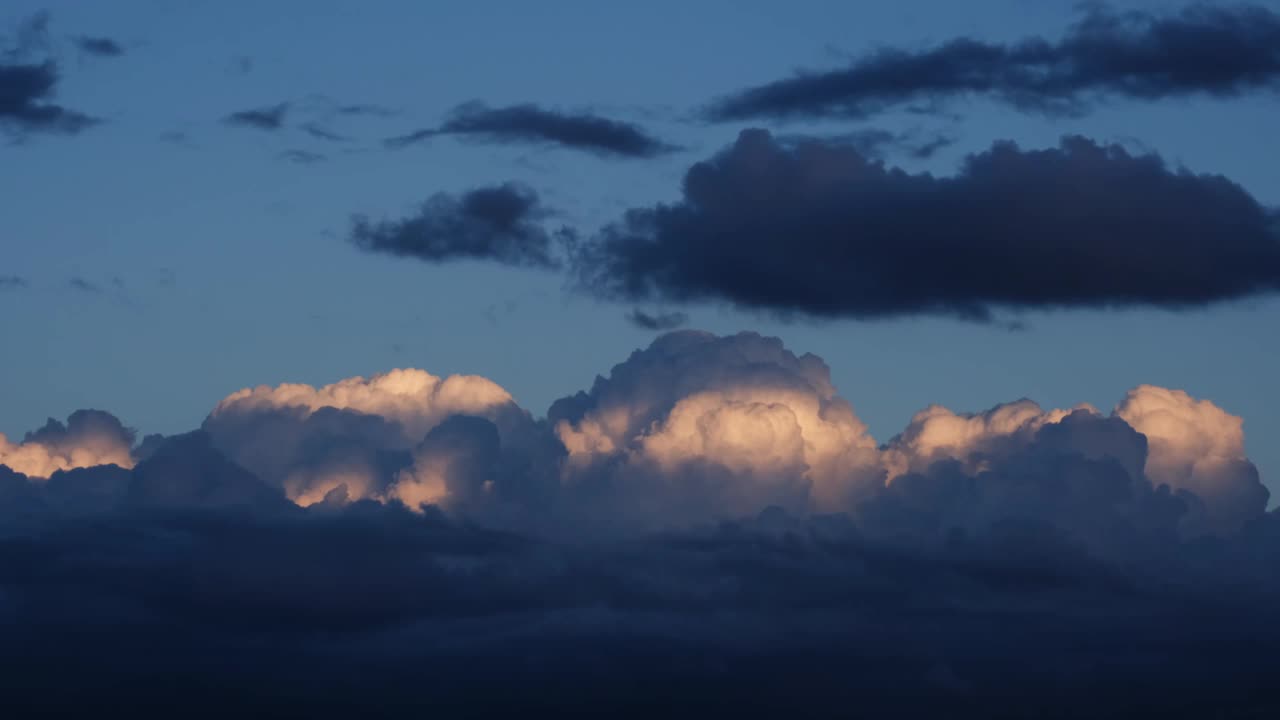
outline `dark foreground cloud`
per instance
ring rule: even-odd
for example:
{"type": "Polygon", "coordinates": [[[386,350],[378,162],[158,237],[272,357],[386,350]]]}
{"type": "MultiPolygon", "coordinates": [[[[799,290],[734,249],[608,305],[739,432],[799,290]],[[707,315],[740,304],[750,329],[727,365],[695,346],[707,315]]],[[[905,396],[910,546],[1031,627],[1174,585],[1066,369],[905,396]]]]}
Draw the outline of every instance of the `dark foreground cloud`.
{"type": "Polygon", "coordinates": [[[224,716],[235,711],[286,716],[547,715],[830,717],[844,710],[881,717],[1267,717],[1280,708],[1272,689],[1280,641],[1280,525],[1244,452],[1239,418],[1178,391],[1142,385],[1107,415],[1088,407],[1045,411],[1026,399],[970,414],[930,406],[889,442],[877,443],[834,389],[824,361],[751,333],[723,337],[688,331],[662,336],[536,420],[499,387],[483,378],[402,370],[318,388],[298,384],[241,389],[220,402],[197,432],[141,441],[107,412],[83,411],[0,445],[0,667],[10,713],[84,714],[108,705],[132,716],[224,716]]]}
{"type": "Polygon", "coordinates": [[[870,159],[847,142],[790,139],[781,143],[764,130],[747,130],[730,148],[688,170],[679,202],[634,209],[579,249],[574,263],[579,286],[602,297],[640,301],[727,301],[741,307],[818,317],[874,318],[918,314],[939,314],[986,320],[995,309],[1150,306],[1179,309],[1275,291],[1280,288],[1280,241],[1276,215],[1227,178],[1170,168],[1156,154],[1133,154],[1120,147],[1067,136],[1056,149],[1026,150],[1006,141],[966,158],[955,176],[915,175],[870,159]]]}
{"type": "Polygon", "coordinates": [[[283,102],[275,105],[235,112],[224,117],[223,122],[228,125],[270,131],[276,131],[283,128],[291,103],[283,102]]]}
{"type": "Polygon", "coordinates": [[[640,329],[655,331],[666,331],[681,327],[688,322],[688,314],[681,312],[649,313],[637,308],[631,311],[625,316],[628,322],[640,329]]]}
{"type": "Polygon", "coordinates": [[[438,135],[459,135],[500,143],[526,143],[549,144],[606,155],[637,158],[648,158],[672,151],[673,147],[662,142],[638,126],[586,113],[573,114],[544,109],[531,104],[491,108],[477,101],[460,105],[444,123],[437,128],[423,130],[387,140],[388,147],[405,147],[438,135]]]}
{"type": "Polygon", "coordinates": [[[556,267],[557,235],[544,229],[543,223],[551,214],[532,189],[513,183],[476,189],[459,196],[440,193],[429,198],[414,215],[401,220],[373,221],[359,214],[353,218],[349,241],[364,251],[414,258],[429,262],[443,262],[462,259],[488,260],[507,265],[537,267],[556,267]]]}
{"type": "Polygon", "coordinates": [[[100,57],[118,57],[125,54],[125,48],[114,40],[106,37],[82,36],[74,38],[75,45],[81,52],[100,57]]]}
{"type": "Polygon", "coordinates": [[[862,117],[905,102],[942,100],[965,95],[987,96],[1025,110],[1056,113],[1085,111],[1093,101],[1115,98],[1150,100],[1197,95],[1228,97],[1280,88],[1280,15],[1260,6],[1196,4],[1174,13],[1117,12],[1095,6],[1058,41],[1033,37],[1009,45],[961,38],[924,50],[881,49],[839,70],[806,73],[734,93],[713,105],[706,113],[714,120],[840,116],[862,117]]]}

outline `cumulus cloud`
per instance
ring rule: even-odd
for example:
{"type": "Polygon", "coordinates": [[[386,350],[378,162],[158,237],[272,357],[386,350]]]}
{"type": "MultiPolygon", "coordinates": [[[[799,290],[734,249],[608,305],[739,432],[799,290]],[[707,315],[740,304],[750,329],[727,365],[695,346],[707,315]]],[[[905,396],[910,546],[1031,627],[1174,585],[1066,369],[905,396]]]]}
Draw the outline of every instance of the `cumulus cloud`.
{"type": "Polygon", "coordinates": [[[985,321],[999,309],[1151,306],[1177,310],[1280,290],[1280,246],[1273,212],[1227,178],[1170,168],[1155,154],[1135,155],[1118,146],[1067,136],[1056,149],[1026,150],[1006,141],[966,158],[957,174],[947,177],[911,173],[873,161],[845,143],[818,140],[779,142],[764,130],[746,130],[731,147],[686,172],[681,200],[634,209],[575,250],[574,271],[578,287],[598,296],[630,301],[726,301],[744,308],[817,317],[873,318],[932,313],[985,321]]]}
{"type": "Polygon", "coordinates": [[[1144,385],[1130,391],[1115,413],[1149,440],[1149,451],[1145,471],[1153,482],[1188,491],[1203,500],[1208,513],[1207,526],[1218,530],[1233,529],[1258,516],[1265,510],[1270,495],[1260,481],[1257,469],[1245,456],[1242,418],[1230,414],[1207,400],[1197,400],[1183,391],[1144,385]]]}
{"type": "Polygon", "coordinates": [[[1238,533],[1264,515],[1269,494],[1245,453],[1242,419],[1177,390],[1142,385],[1129,393],[1109,417],[1088,405],[1046,410],[1026,398],[972,414],[932,405],[916,414],[902,432],[880,445],[833,385],[823,360],[789,352],[779,340],[750,333],[721,337],[695,330],[663,335],[597,379],[590,389],[555,401],[543,421],[519,406],[500,385],[479,376],[439,376],[409,368],[317,387],[297,383],[241,389],[218,402],[197,434],[181,440],[150,436],[135,446],[135,434],[107,412],[78,410],[65,424],[53,420],[16,443],[0,437],[0,463],[33,478],[50,478],[61,471],[112,464],[127,469],[165,453],[171,466],[186,447],[195,466],[244,468],[236,485],[299,506],[339,507],[362,501],[401,504],[417,513],[432,505],[495,525],[567,532],[656,528],[750,516],[772,505],[795,514],[852,513],[879,527],[884,517],[900,519],[904,510],[970,530],[1013,518],[1077,530],[1127,507],[1117,523],[1175,529],[1181,538],[1238,533]]]}
{"type": "Polygon", "coordinates": [[[420,370],[400,369],[366,378],[358,376],[318,388],[298,383],[241,389],[220,401],[203,424],[215,445],[233,459],[302,504],[321,502],[332,491],[349,500],[381,496],[399,469],[412,460],[409,453],[435,427],[452,416],[465,415],[498,419],[520,413],[510,395],[497,384],[478,376],[455,375],[442,378],[420,370]]]}
{"type": "Polygon", "coordinates": [[[134,442],[134,432],[109,413],[97,410],[78,410],[71,414],[65,424],[51,417],[43,427],[27,433],[21,442],[13,443],[0,432],[0,464],[26,475],[39,478],[48,478],[57,471],[111,464],[124,468],[132,468],[133,462],[131,450],[134,442]]]}
{"type": "Polygon", "coordinates": [[[1280,516],[1265,511],[1266,494],[1245,455],[1241,418],[1178,390],[1138,386],[1108,416],[1087,405],[1047,410],[1024,398],[973,414],[929,406],[883,445],[872,438],[817,356],[793,353],[775,338],[682,331],[661,336],[537,420],[489,379],[402,370],[320,386],[247,387],[222,399],[195,433],[141,441],[109,414],[84,410],[0,447],[0,667],[15,687],[8,706],[82,711],[107,699],[136,703],[140,676],[166,689],[147,694],[147,709],[182,707],[199,685],[226,688],[217,700],[323,716],[377,698],[389,713],[458,707],[470,715],[509,711],[493,688],[525,710],[581,708],[583,686],[598,699],[724,697],[714,710],[822,714],[843,697],[886,713],[992,717],[1012,707],[1084,715],[1204,716],[1232,696],[1251,712],[1267,706],[1271,660],[1280,649],[1280,516]],[[34,447],[58,462],[28,466],[34,447]]]}
{"type": "Polygon", "coordinates": [[[665,335],[615,368],[607,378],[599,378],[589,392],[562,399],[551,407],[548,418],[569,454],[567,467],[572,484],[605,483],[620,493],[618,500],[638,515],[646,505],[654,518],[688,513],[714,518],[720,508],[740,513],[774,504],[797,510],[808,509],[811,495],[819,506],[835,507],[859,483],[879,480],[875,443],[847,402],[837,396],[825,364],[813,355],[795,356],[776,339],[745,334],[724,338],[689,330],[665,335]]]}
{"type": "Polygon", "coordinates": [[[713,104],[705,113],[714,120],[727,121],[760,118],[862,117],[912,101],[939,101],[967,95],[989,97],[1023,110],[1052,113],[1082,113],[1095,102],[1112,98],[1147,101],[1200,95],[1223,98],[1280,89],[1280,15],[1264,7],[1244,5],[1221,7],[1197,3],[1173,13],[1118,12],[1096,5],[1058,41],[1035,37],[1008,44],[959,38],[919,51],[884,48],[860,57],[844,69],[803,72],[795,76],[739,91],[713,104]]]}
{"type": "Polygon", "coordinates": [[[462,259],[487,260],[506,265],[549,268],[557,267],[556,246],[567,241],[572,234],[566,228],[556,233],[546,231],[542,224],[551,214],[532,189],[513,183],[475,189],[458,196],[439,193],[428,199],[415,214],[401,220],[372,221],[366,215],[353,216],[349,241],[361,250],[438,263],[462,259]]]}
{"type": "Polygon", "coordinates": [[[421,130],[387,140],[386,146],[399,149],[441,135],[461,136],[497,143],[527,143],[552,145],[591,152],[599,155],[635,158],[647,158],[673,151],[674,147],[662,142],[638,126],[588,113],[566,113],[529,104],[492,108],[476,100],[457,107],[443,124],[436,128],[421,130]]]}

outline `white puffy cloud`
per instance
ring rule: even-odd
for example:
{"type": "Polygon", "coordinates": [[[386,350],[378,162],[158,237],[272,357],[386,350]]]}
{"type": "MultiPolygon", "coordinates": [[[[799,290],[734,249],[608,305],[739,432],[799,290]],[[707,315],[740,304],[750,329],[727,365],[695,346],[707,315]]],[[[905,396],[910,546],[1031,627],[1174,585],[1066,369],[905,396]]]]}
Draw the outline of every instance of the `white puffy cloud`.
{"type": "Polygon", "coordinates": [[[1031,400],[1023,399],[1014,402],[1001,404],[981,413],[958,413],[939,405],[932,405],[914,415],[905,430],[890,442],[882,457],[890,480],[907,472],[924,470],[932,463],[942,459],[957,459],[971,472],[980,470],[996,444],[1022,436],[1024,440],[1041,427],[1058,422],[1076,410],[1097,413],[1090,405],[1082,404],[1068,410],[1054,409],[1047,411],[1031,400]]]}
{"type": "MultiPolygon", "coordinates": [[[[1092,517],[1164,528],[1179,514],[1183,533],[1228,533],[1264,513],[1267,493],[1245,453],[1241,419],[1181,391],[1145,386],[1134,389],[1108,418],[1089,405],[1046,410],[1026,398],[972,414],[932,405],[916,414],[904,430],[881,447],[833,385],[821,358],[789,352],[780,340],[747,333],[723,337],[689,330],[666,334],[617,365],[588,390],[555,402],[544,420],[535,420],[498,384],[477,376],[438,377],[422,370],[396,370],[368,378],[354,377],[321,387],[297,384],[242,389],[219,402],[202,425],[211,447],[295,505],[338,504],[364,499],[421,509],[425,504],[497,524],[575,529],[673,525],[752,515],[773,504],[800,514],[875,510],[874,518],[932,518],[920,526],[973,526],[1013,516],[1097,531],[1092,517]]],[[[105,412],[79,411],[65,425],[54,421],[15,444],[0,436],[0,463],[38,479],[62,470],[112,463],[127,469],[150,452],[147,441],[131,453],[134,434],[105,412]]]]}
{"type": "Polygon", "coordinates": [[[220,450],[270,484],[280,487],[293,502],[306,506],[328,500],[341,502],[365,499],[384,501],[396,498],[414,509],[423,503],[444,504],[450,493],[460,489],[440,479],[448,472],[438,443],[430,444],[425,452],[420,446],[442,423],[462,415],[494,422],[507,436],[526,433],[532,421],[501,386],[483,377],[466,375],[439,377],[419,369],[398,369],[368,378],[352,377],[318,388],[300,383],[241,389],[218,403],[203,425],[220,450]]]}
{"type": "Polygon", "coordinates": [[[457,414],[483,415],[513,402],[511,395],[499,385],[483,377],[471,375],[454,375],[442,378],[418,369],[396,369],[367,378],[355,376],[318,388],[304,384],[282,384],[275,387],[261,386],[239,390],[220,401],[211,413],[212,417],[284,409],[298,410],[307,416],[323,408],[355,411],[397,422],[405,434],[416,442],[446,417],[457,414]]]}
{"type": "Polygon", "coordinates": [[[46,478],[59,471],[113,464],[127,469],[133,467],[134,461],[131,453],[134,437],[134,432],[126,428],[111,414],[96,410],[79,410],[71,414],[65,424],[51,418],[43,428],[27,433],[22,442],[14,443],[0,432],[0,464],[31,477],[46,478]]]}
{"type": "Polygon", "coordinates": [[[1183,391],[1143,385],[1130,391],[1114,413],[1147,437],[1149,448],[1145,470],[1152,482],[1192,492],[1204,501],[1210,530],[1230,530],[1265,511],[1269,493],[1260,481],[1257,468],[1245,457],[1243,419],[1232,415],[1208,400],[1198,400],[1183,391]]]}
{"type": "Polygon", "coordinates": [[[621,473],[615,484],[636,485],[633,495],[670,493],[672,504],[689,506],[692,493],[727,514],[755,511],[767,504],[793,505],[801,509],[836,508],[861,485],[880,482],[876,445],[847,402],[836,394],[826,365],[814,355],[797,356],[785,349],[780,340],[747,333],[720,338],[707,333],[686,331],[667,334],[614,368],[608,378],[599,378],[590,392],[563,399],[552,407],[549,418],[570,456],[566,471],[570,484],[602,472],[621,473]]]}

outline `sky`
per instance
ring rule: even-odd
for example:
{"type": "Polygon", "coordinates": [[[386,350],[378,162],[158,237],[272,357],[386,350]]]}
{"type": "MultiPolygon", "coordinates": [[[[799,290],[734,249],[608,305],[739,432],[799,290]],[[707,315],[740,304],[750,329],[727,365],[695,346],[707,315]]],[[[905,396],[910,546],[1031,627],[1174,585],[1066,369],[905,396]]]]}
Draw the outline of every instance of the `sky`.
{"type": "MultiPolygon", "coordinates": [[[[755,515],[769,505],[799,516],[850,511],[861,534],[897,518],[882,495],[902,477],[944,483],[943,454],[969,477],[1053,466],[1066,445],[1092,463],[1112,457],[1149,493],[1185,493],[1179,538],[1230,537],[1264,516],[1280,494],[1280,399],[1271,382],[1280,353],[1280,174],[1273,159],[1280,104],[1280,4],[983,2],[449,2],[7,2],[0,9],[0,306],[0,461],[49,494],[57,473],[121,471],[122,497],[143,497],[159,471],[231,477],[229,494],[307,506],[378,504],[401,530],[423,520],[421,503],[502,531],[556,536],[556,524],[592,538],[614,525],[641,530],[755,515]],[[628,490],[645,472],[688,491],[628,490]]],[[[1108,559],[1120,535],[1078,522],[1084,505],[1028,504],[1108,559]]],[[[723,619],[707,641],[727,653],[736,620],[723,619]]],[[[354,604],[341,613],[442,612],[354,604]]],[[[927,592],[945,581],[930,576],[902,592],[927,592]]],[[[455,541],[473,549],[502,540],[468,536],[455,541]]],[[[435,542],[413,525],[406,544],[435,542]]],[[[617,559],[567,555],[587,567],[617,559]]]]}

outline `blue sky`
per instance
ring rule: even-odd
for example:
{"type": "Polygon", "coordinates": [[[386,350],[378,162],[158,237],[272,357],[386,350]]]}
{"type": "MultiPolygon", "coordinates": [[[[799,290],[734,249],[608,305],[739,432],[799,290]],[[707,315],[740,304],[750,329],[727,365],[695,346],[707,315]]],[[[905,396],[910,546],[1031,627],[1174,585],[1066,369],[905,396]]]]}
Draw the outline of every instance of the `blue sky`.
{"type": "MultiPolygon", "coordinates": [[[[591,229],[611,220],[627,207],[677,199],[684,169],[732,142],[743,127],[763,125],[781,132],[845,132],[872,128],[953,136],[957,141],[926,160],[890,156],[889,163],[946,175],[964,155],[1008,138],[1027,148],[1051,147],[1066,133],[1157,151],[1170,163],[1234,179],[1265,205],[1280,205],[1280,176],[1274,164],[1276,95],[1105,103],[1084,117],[1044,118],[978,99],[950,105],[956,117],[892,112],[857,121],[703,124],[692,113],[713,98],[805,68],[827,68],[882,45],[919,48],[962,35],[994,40],[1057,35],[1078,15],[1073,3],[992,2],[814,3],[371,3],[35,3],[5,2],[0,29],[48,9],[50,40],[64,73],[57,101],[106,120],[76,136],[34,135],[0,148],[0,195],[5,201],[0,273],[25,277],[28,287],[0,292],[10,349],[0,355],[0,430],[12,437],[82,406],[108,409],[142,432],[174,433],[196,426],[217,400],[241,387],[290,381],[318,384],[403,366],[494,378],[536,413],[589,383],[653,336],[622,321],[631,306],[566,293],[560,274],[466,262],[434,265],[360,253],[343,240],[351,214],[402,216],[428,196],[512,179],[535,187],[568,224],[591,229]],[[645,161],[607,159],[563,149],[479,144],[446,137],[407,150],[385,151],[381,139],[437,123],[452,107],[469,100],[589,111],[641,125],[684,150],[645,161]],[[225,125],[226,114],[287,101],[303,108],[278,134],[225,125]],[[118,59],[78,55],[68,39],[80,34],[115,38],[127,51],[118,59]],[[324,101],[378,104],[395,114],[323,119],[324,101]],[[293,126],[310,118],[356,140],[342,145],[316,140],[293,126]],[[277,157],[290,148],[326,154],[326,161],[301,166],[277,157]],[[101,291],[71,287],[77,277],[101,291]]],[[[1280,405],[1269,379],[1280,356],[1280,301],[1265,297],[1185,312],[1155,310],[1026,312],[1024,332],[949,319],[786,321],[713,303],[642,307],[689,312],[692,326],[722,333],[753,329],[827,360],[836,385],[882,442],[930,402],[972,412],[1024,396],[1057,408],[1088,401],[1107,411],[1139,382],[1184,389],[1244,417],[1249,453],[1274,492],[1280,489],[1280,405]]]]}

